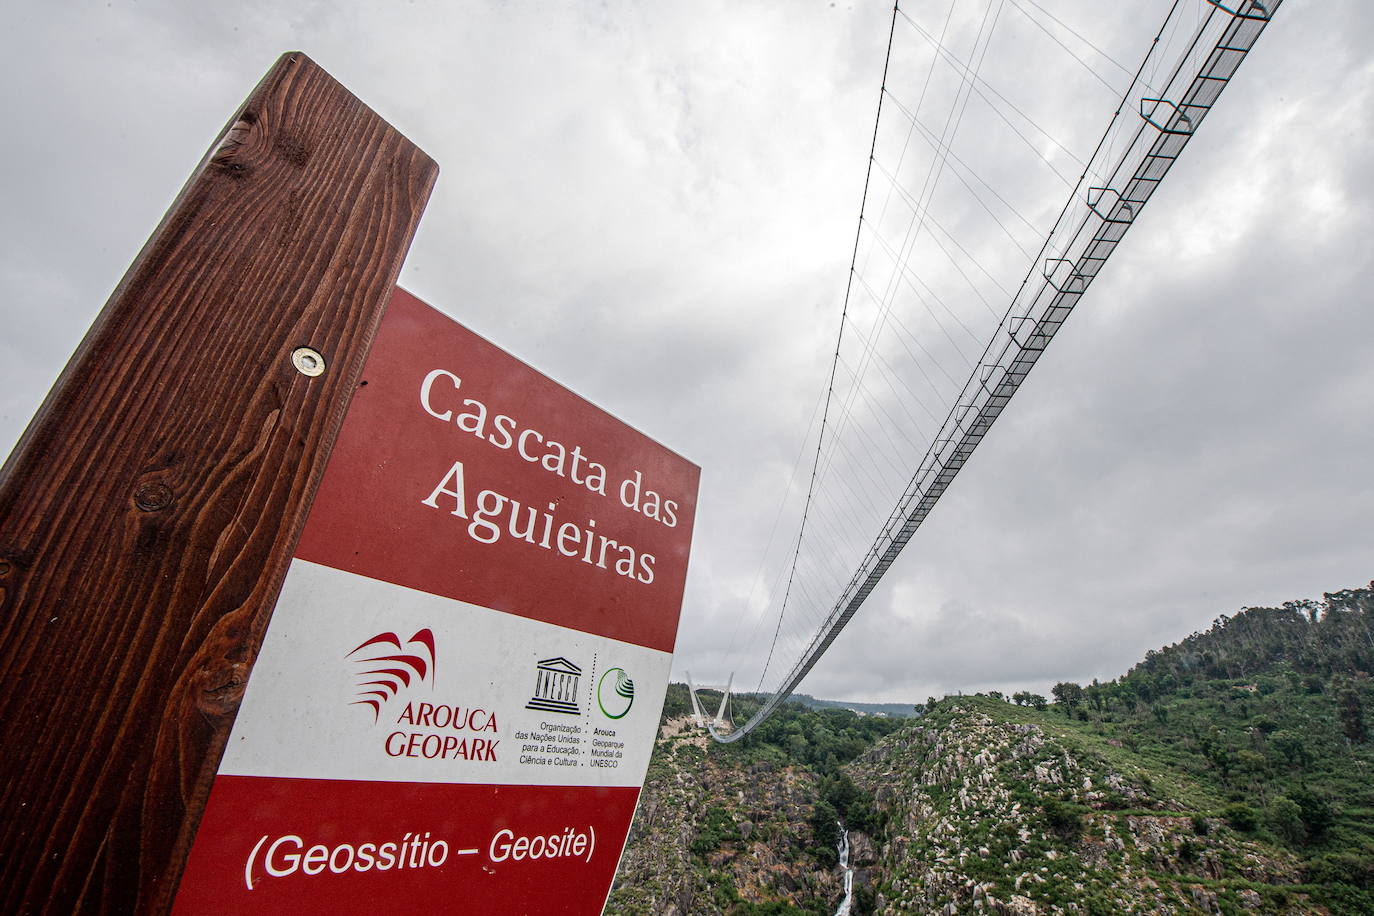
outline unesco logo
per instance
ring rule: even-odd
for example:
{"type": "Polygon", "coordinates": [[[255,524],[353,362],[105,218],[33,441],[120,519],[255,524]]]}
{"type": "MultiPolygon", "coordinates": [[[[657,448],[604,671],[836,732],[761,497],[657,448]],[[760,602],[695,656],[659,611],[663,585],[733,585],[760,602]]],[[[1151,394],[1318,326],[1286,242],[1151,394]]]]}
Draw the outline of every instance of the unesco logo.
{"type": "Polygon", "coordinates": [[[629,711],[634,701],[634,682],[622,668],[616,667],[607,670],[598,681],[597,692],[597,699],[601,712],[610,719],[622,719],[629,711]]]}
{"type": "Polygon", "coordinates": [[[577,700],[582,668],[564,657],[559,656],[538,661],[535,693],[524,708],[534,710],[572,715],[581,715],[577,700]]]}

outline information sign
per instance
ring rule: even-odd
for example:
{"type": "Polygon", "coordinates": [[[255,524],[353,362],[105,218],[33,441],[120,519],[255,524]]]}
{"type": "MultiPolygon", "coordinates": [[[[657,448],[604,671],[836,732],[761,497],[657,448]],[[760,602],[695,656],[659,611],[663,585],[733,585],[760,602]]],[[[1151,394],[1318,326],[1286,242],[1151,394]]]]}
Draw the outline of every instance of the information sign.
{"type": "Polygon", "coordinates": [[[643,781],[668,680],[687,567],[699,469],[399,289],[374,344],[256,662],[176,898],[174,913],[599,913],[608,893],[643,781]]]}

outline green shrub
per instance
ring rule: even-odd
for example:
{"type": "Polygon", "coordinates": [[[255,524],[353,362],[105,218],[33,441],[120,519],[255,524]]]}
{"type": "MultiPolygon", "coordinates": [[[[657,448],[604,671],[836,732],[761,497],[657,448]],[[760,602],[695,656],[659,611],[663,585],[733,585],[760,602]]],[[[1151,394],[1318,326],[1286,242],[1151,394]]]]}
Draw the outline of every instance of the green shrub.
{"type": "Polygon", "coordinates": [[[1306,866],[1307,879],[1310,883],[1319,884],[1345,883],[1364,890],[1374,890],[1374,852],[1367,850],[1359,852],[1349,852],[1329,853],[1309,861],[1306,866]]]}
{"type": "Polygon", "coordinates": [[[1073,805],[1057,799],[1050,798],[1045,800],[1042,805],[1048,825],[1052,831],[1067,840],[1076,840],[1082,833],[1082,823],[1078,811],[1073,805]]]}
{"type": "Polygon", "coordinates": [[[1233,803],[1226,806],[1222,812],[1222,816],[1232,828],[1245,833],[1253,833],[1259,827],[1259,816],[1257,811],[1246,803],[1233,803]]]}
{"type": "Polygon", "coordinates": [[[731,814],[724,807],[715,806],[707,812],[697,833],[690,846],[690,851],[699,856],[706,856],[727,843],[739,841],[742,837],[737,824],[731,814]]]}
{"type": "Polygon", "coordinates": [[[1270,803],[1266,813],[1267,824],[1274,833],[1291,844],[1296,844],[1305,841],[1306,833],[1303,825],[1302,810],[1296,802],[1284,795],[1276,796],[1270,803]]]}

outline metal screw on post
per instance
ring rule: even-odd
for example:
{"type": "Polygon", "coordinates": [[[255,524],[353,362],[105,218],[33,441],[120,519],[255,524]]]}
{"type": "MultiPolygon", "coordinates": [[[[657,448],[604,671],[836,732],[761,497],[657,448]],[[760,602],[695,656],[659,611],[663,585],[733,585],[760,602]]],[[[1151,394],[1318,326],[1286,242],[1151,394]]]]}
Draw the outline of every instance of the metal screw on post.
{"type": "Polygon", "coordinates": [[[320,376],[324,373],[326,366],[324,358],[319,352],[312,348],[303,346],[295,349],[292,354],[292,361],[297,371],[306,376],[312,378],[320,376]]]}
{"type": "Polygon", "coordinates": [[[139,485],[134,494],[134,504],[141,510],[147,512],[155,512],[163,510],[171,504],[173,497],[171,489],[164,484],[158,483],[139,485]]]}

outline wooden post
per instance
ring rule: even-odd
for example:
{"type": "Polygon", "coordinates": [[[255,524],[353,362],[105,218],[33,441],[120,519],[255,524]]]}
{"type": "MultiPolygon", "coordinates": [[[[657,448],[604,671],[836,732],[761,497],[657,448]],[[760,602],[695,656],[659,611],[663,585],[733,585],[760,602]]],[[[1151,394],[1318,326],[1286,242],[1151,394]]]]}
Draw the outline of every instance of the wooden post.
{"type": "Polygon", "coordinates": [[[434,162],[301,53],[279,59],[203,160],[104,308],[0,474],[0,913],[166,912],[170,903],[285,571],[392,288],[437,174],[434,162]]]}

